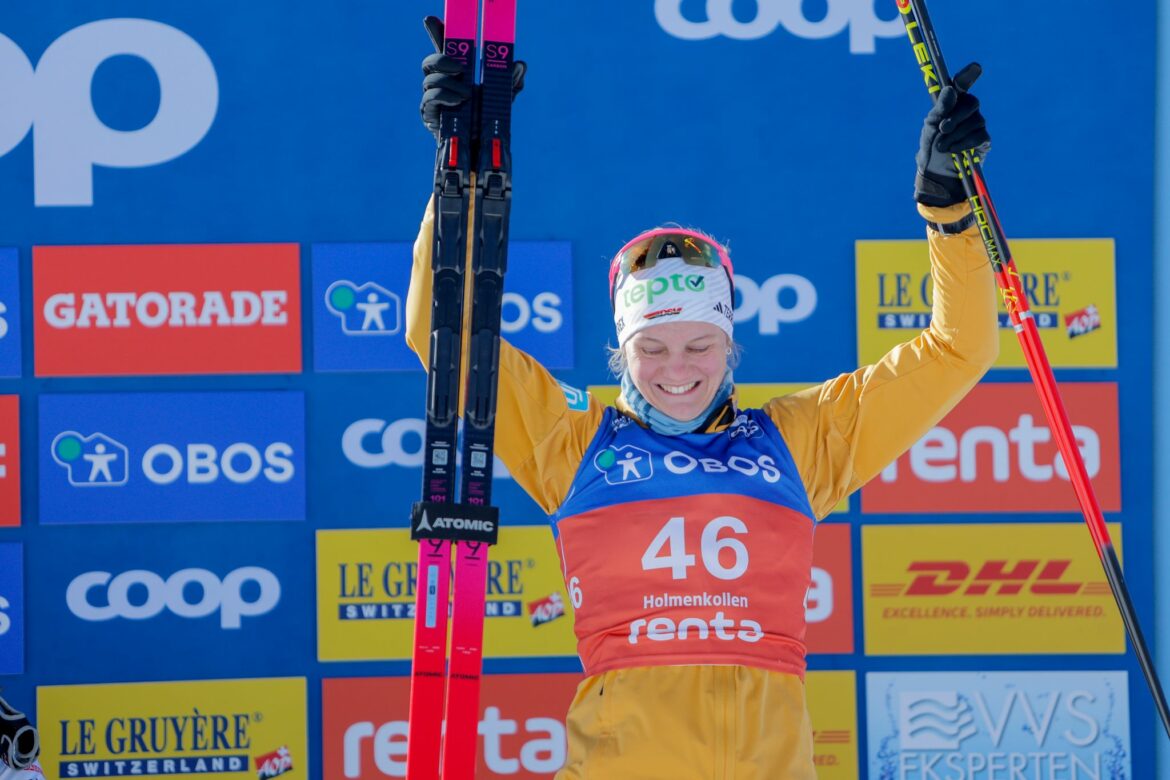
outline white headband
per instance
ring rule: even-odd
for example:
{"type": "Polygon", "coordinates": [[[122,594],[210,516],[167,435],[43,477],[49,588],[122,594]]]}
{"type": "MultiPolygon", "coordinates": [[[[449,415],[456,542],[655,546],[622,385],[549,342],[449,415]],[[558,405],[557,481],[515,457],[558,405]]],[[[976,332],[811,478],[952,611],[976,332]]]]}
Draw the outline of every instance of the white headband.
{"type": "Polygon", "coordinates": [[[672,322],[704,322],[716,325],[732,339],[733,317],[733,302],[730,281],[724,269],[692,265],[681,259],[664,259],[649,268],[637,270],[620,281],[614,296],[614,321],[620,347],[636,334],[654,325],[672,322]]]}

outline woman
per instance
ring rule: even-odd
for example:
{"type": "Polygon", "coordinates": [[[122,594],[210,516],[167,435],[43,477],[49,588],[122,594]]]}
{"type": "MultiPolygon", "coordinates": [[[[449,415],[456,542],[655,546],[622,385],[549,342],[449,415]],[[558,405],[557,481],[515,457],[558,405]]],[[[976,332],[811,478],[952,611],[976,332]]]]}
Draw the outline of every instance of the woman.
{"type": "MultiPolygon", "coordinates": [[[[615,255],[609,270],[611,303],[618,346],[611,363],[620,375],[622,391],[616,407],[570,405],[559,383],[531,357],[505,343],[500,358],[497,451],[514,478],[550,516],[575,614],[575,630],[586,675],[568,712],[568,759],[557,780],[592,778],[752,778],[812,780],[812,736],[805,700],[804,597],[810,581],[814,524],[908,448],[953,407],[994,362],[999,347],[993,277],[950,156],[952,151],[990,146],[976,98],[967,93],[979,70],[969,65],[941,94],[923,128],[914,194],[927,227],[934,292],[930,327],[877,362],[802,392],[772,399],[760,409],[739,409],[734,394],[733,273],[727,250],[701,232],[679,229],[654,229],[631,240],[615,255]]],[[[429,332],[433,213],[428,209],[415,248],[407,317],[409,345],[426,361],[429,332]]],[[[439,54],[424,60],[424,120],[434,133],[439,109],[466,100],[467,93],[452,78],[460,66],[439,54]]]]}

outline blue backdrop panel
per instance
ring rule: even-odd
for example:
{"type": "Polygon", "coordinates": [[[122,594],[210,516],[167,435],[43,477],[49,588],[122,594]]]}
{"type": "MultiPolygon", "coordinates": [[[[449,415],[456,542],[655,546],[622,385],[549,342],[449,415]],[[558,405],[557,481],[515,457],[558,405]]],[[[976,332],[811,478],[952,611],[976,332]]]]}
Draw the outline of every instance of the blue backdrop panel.
{"type": "MultiPolygon", "coordinates": [[[[439,0],[352,0],[346,3],[108,0],[85,4],[10,2],[0,26],[0,248],[0,393],[21,395],[23,525],[0,529],[0,556],[23,545],[24,578],[0,570],[0,622],[1,687],[17,704],[31,710],[37,684],[291,675],[307,677],[311,776],[320,775],[322,678],[405,673],[405,664],[318,663],[314,631],[313,534],[319,528],[401,527],[419,490],[424,377],[396,335],[361,334],[401,315],[410,252],[433,180],[434,142],[418,121],[419,61],[430,49],[420,18],[443,10],[439,0]],[[304,375],[34,380],[30,263],[35,244],[298,242],[302,246],[304,375]],[[164,484],[72,487],[49,445],[62,430],[77,433],[74,456],[96,455],[97,431],[126,446],[269,443],[267,433],[293,444],[295,477],[271,497],[256,483],[164,484]],[[240,413],[242,393],[277,393],[296,409],[264,396],[250,414],[240,413]],[[157,423],[165,436],[149,442],[148,416],[181,397],[157,423]],[[12,649],[22,608],[24,660],[12,649]]],[[[911,197],[916,143],[928,102],[892,0],[564,0],[554,3],[520,0],[518,53],[531,67],[515,109],[512,296],[504,312],[513,336],[575,387],[608,382],[603,347],[614,340],[606,286],[606,261],[633,233],[669,222],[700,227],[729,242],[738,276],[736,336],[745,349],[738,382],[816,381],[856,367],[855,241],[923,237],[911,197]]],[[[1122,513],[1127,577],[1144,625],[1152,626],[1150,373],[1154,2],[1141,0],[1119,15],[1086,0],[980,7],[937,2],[932,13],[953,70],[976,58],[986,70],[977,87],[995,141],[986,170],[1009,237],[1108,238],[1116,241],[1120,368],[1056,371],[1062,381],[1117,382],[1123,454],[1122,513]]],[[[1128,672],[1131,778],[1153,777],[1153,711],[1132,655],[865,657],[862,575],[853,564],[855,654],[812,657],[811,667],[856,670],[859,756],[869,756],[867,673],[1128,672]]],[[[848,512],[857,562],[862,523],[1001,522],[1007,535],[1017,517],[991,513],[937,517],[863,515],[856,499],[848,512]]],[[[540,524],[544,514],[503,474],[494,491],[507,522],[540,524]]],[[[575,669],[574,659],[488,661],[488,671],[538,672],[575,669]]],[[[1024,372],[1003,368],[984,381],[1025,381],[1024,372]]],[[[1028,522],[1070,522],[1075,514],[1029,514],[1028,522]]]]}

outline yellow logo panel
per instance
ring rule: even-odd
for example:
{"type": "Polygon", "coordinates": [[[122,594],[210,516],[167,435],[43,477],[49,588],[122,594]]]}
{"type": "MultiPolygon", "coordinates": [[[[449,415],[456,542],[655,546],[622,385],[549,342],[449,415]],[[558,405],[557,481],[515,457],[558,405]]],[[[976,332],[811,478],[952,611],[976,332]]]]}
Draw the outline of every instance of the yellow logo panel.
{"type": "MultiPolygon", "coordinates": [[[[1048,359],[1055,368],[1117,368],[1117,320],[1115,286],[1115,247],[1112,239],[1012,240],[1011,245],[1048,359]]],[[[857,241],[856,250],[858,353],[862,365],[874,363],[895,345],[911,339],[929,325],[932,289],[926,240],[912,241],[857,241]]],[[[1024,354],[1000,300],[1000,355],[996,368],[1026,368],[1024,354]]]]}
{"type": "Polygon", "coordinates": [[[304,678],[265,679],[56,686],[39,686],[37,696],[43,765],[49,777],[135,777],[148,779],[196,777],[203,779],[276,778],[295,780],[310,777],[306,717],[306,686],[304,678]]]}
{"type": "MultiPolygon", "coordinates": [[[[963,525],[867,526],[862,528],[866,651],[870,655],[910,655],[1123,653],[1125,649],[1123,626],[1094,546],[1083,524],[975,524],[963,525]]],[[[1120,553],[1121,526],[1112,524],[1109,531],[1120,553]]]]}
{"type": "Polygon", "coordinates": [[[855,673],[851,671],[815,671],[806,674],[806,692],[813,731],[814,757],[818,780],[857,780],[859,775],[855,673]]]}
{"type": "MultiPolygon", "coordinates": [[[[757,383],[740,384],[736,383],[735,388],[738,406],[743,409],[760,408],[770,400],[778,396],[788,395],[814,386],[814,383],[757,383]]],[[[591,385],[587,389],[602,405],[614,405],[620,393],[620,385],[591,385]]],[[[834,514],[848,511],[848,496],[833,509],[834,514]]]]}
{"type": "MultiPolygon", "coordinates": [[[[317,580],[318,656],[320,661],[383,660],[411,659],[413,647],[413,624],[418,548],[406,529],[386,530],[318,531],[317,536],[317,580]]],[[[500,543],[490,549],[484,647],[485,657],[524,657],[569,656],[577,654],[572,615],[551,530],[547,527],[500,527],[500,543]]]]}

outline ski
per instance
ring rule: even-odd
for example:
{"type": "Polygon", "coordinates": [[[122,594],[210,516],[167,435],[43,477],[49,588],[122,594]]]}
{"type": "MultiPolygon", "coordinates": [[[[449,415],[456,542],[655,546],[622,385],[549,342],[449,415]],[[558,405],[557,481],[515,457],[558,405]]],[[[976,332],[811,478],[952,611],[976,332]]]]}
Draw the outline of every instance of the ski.
{"type": "Polygon", "coordinates": [[[477,760],[479,697],[489,549],[498,536],[498,512],[490,504],[502,301],[511,192],[510,120],[516,0],[446,0],[444,53],[462,62],[466,81],[473,84],[479,39],[481,83],[474,100],[441,116],[435,180],[435,230],[432,250],[433,296],[427,391],[427,419],[422,500],[412,507],[411,533],[419,545],[407,760],[407,780],[473,780],[477,760]],[[461,460],[456,458],[458,410],[463,351],[465,272],[472,198],[475,206],[471,235],[472,292],[461,460]],[[452,546],[456,554],[450,664],[446,658],[452,546]],[[482,1],[482,36],[476,34],[482,1]],[[454,492],[457,470],[460,478],[458,500],[454,492]]]}
{"type": "MultiPolygon", "coordinates": [[[[1170,709],[1124,578],[1123,571],[1072,428],[1070,420],[1028,302],[1026,293],[989,191],[978,153],[973,150],[953,155],[955,167],[972,207],[988,259],[992,266],[1004,305],[1023,351],[1049,425],[1068,470],[1070,480],[1101,563],[1165,731],[1170,737],[1170,709]]],[[[924,0],[895,0],[931,99],[952,82],[924,0]]]]}

